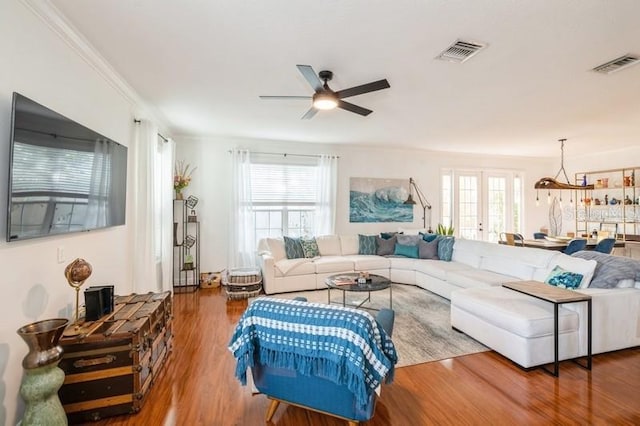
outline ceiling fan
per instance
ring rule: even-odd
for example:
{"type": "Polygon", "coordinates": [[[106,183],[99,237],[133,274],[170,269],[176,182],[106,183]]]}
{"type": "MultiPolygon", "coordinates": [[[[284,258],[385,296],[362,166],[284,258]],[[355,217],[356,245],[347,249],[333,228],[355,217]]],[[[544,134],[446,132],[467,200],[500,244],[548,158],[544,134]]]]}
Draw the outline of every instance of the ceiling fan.
{"type": "Polygon", "coordinates": [[[310,119],[320,110],[329,110],[337,107],[363,116],[368,116],[373,111],[345,101],[343,99],[349,97],[384,89],[390,88],[389,82],[385,79],[337,91],[333,91],[327,84],[332,79],[333,75],[332,71],[325,70],[321,71],[317,74],[310,65],[297,65],[298,69],[316,92],[311,96],[260,96],[260,99],[312,99],[312,106],[302,117],[302,119],[310,119]]]}

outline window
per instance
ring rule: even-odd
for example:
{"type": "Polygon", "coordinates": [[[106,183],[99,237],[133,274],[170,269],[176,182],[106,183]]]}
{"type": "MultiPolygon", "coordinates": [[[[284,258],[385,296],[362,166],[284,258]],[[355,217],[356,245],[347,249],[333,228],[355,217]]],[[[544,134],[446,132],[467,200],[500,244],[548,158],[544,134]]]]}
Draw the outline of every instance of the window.
{"type": "Polygon", "coordinates": [[[464,238],[497,241],[501,232],[509,232],[522,233],[522,179],[519,173],[508,171],[476,170],[442,170],[442,220],[444,224],[451,223],[455,227],[457,235],[464,238]]]}
{"type": "Polygon", "coordinates": [[[255,216],[255,233],[258,240],[265,237],[294,236],[312,235],[314,230],[318,188],[318,167],[316,158],[298,157],[292,159],[286,158],[277,162],[258,156],[254,161],[252,157],[251,172],[251,190],[253,209],[255,216]]]}

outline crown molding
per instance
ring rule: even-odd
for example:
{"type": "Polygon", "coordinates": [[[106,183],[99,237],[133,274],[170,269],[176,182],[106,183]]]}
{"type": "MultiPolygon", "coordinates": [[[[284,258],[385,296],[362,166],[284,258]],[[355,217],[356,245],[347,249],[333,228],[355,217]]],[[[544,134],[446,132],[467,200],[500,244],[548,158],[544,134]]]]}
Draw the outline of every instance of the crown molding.
{"type": "Polygon", "coordinates": [[[166,121],[158,110],[148,104],[91,44],[71,22],[48,0],[20,0],[23,4],[45,23],[59,37],[89,65],[132,106],[142,114],[150,115],[157,123],[160,128],[167,129],[166,121]]]}

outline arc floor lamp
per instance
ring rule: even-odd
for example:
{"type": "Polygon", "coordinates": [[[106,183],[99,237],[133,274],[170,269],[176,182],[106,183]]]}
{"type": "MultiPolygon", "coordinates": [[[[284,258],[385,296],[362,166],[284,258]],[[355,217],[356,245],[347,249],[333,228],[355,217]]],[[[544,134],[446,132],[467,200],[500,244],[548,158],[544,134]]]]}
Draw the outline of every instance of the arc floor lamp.
{"type": "Polygon", "coordinates": [[[416,184],[412,177],[410,177],[409,182],[409,195],[407,199],[404,203],[406,205],[417,205],[413,197],[413,191],[415,190],[416,195],[418,199],[423,210],[423,227],[427,228],[427,232],[432,233],[431,222],[431,211],[432,207],[422,192],[416,184]],[[428,227],[427,226],[427,210],[429,210],[429,214],[428,227]]]}

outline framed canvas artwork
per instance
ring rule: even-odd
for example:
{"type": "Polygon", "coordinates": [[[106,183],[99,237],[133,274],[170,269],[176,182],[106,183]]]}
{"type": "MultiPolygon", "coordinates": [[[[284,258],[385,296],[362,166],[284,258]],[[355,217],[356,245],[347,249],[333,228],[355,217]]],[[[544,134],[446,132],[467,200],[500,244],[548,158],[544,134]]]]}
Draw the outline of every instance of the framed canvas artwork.
{"type": "Polygon", "coordinates": [[[365,178],[353,177],[350,180],[350,222],[355,223],[390,222],[413,222],[413,206],[404,204],[409,194],[409,179],[403,179],[365,178]]]}

